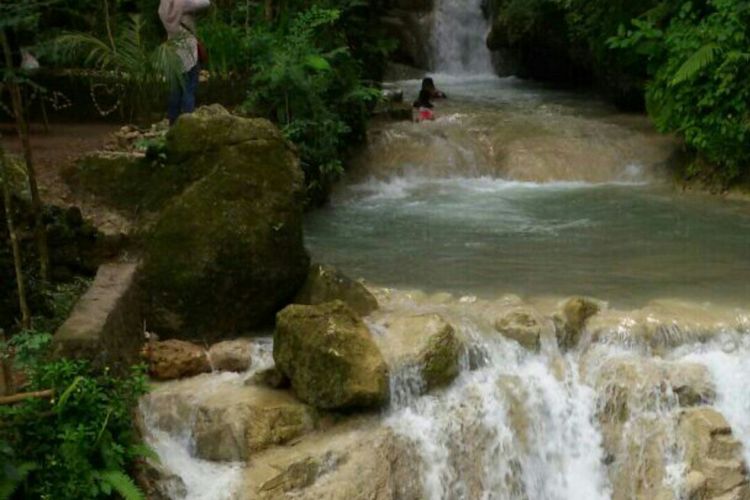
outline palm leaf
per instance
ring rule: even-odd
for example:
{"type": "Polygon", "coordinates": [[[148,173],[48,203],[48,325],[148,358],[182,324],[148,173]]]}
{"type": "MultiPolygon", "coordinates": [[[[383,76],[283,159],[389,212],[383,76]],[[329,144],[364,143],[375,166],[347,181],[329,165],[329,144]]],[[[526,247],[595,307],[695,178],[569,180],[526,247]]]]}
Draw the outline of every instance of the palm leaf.
{"type": "Polygon", "coordinates": [[[700,71],[715,61],[718,54],[721,50],[717,44],[713,43],[708,43],[699,49],[683,63],[681,67],[677,71],[671,81],[670,85],[677,85],[696,76],[700,71]]]}

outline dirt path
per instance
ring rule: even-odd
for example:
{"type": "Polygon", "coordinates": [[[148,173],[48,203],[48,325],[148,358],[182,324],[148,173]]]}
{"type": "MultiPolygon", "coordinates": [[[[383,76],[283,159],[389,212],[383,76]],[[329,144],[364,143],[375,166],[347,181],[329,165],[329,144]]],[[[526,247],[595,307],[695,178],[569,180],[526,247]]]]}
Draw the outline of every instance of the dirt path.
{"type": "MultiPolygon", "coordinates": [[[[60,123],[51,125],[48,133],[44,132],[41,126],[34,125],[31,138],[35,164],[43,202],[63,206],[79,206],[85,218],[89,220],[101,230],[108,233],[127,233],[131,226],[130,222],[119,214],[89,198],[81,198],[72,191],[62,177],[62,173],[78,159],[88,152],[103,148],[109,142],[111,135],[119,129],[120,125],[101,123],[77,123],[69,124],[60,123]]],[[[13,127],[7,124],[0,124],[0,142],[5,149],[14,154],[22,154],[21,146],[13,127]]]]}

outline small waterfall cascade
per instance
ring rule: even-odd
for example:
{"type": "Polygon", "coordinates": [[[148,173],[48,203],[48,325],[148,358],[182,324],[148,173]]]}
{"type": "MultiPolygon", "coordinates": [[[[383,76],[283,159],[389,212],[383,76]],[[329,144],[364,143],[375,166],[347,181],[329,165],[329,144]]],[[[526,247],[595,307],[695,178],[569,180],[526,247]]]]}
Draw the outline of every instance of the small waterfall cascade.
{"type": "Polygon", "coordinates": [[[486,36],[489,31],[489,21],[485,17],[482,10],[482,0],[436,0],[432,33],[432,62],[433,70],[439,73],[455,75],[493,75],[492,55],[486,45],[486,36]]]}

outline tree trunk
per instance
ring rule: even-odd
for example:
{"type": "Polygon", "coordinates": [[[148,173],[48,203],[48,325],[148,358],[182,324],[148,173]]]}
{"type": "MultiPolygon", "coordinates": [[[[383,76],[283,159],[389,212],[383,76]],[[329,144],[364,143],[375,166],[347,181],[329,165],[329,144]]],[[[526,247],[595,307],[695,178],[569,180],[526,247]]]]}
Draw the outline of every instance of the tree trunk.
{"type": "MultiPolygon", "coordinates": [[[[47,243],[46,231],[44,226],[42,204],[39,192],[33,160],[32,151],[29,135],[29,128],[23,112],[23,100],[18,82],[12,76],[6,83],[11,95],[13,111],[16,121],[16,128],[23,147],[26,170],[31,198],[31,203],[35,224],[35,234],[40,263],[40,274],[43,282],[49,282],[49,251],[47,243]]],[[[4,53],[6,68],[13,68],[12,54],[10,45],[4,31],[0,29],[0,42],[4,53]]]]}
{"type": "Polygon", "coordinates": [[[19,307],[21,314],[21,325],[23,329],[31,329],[31,316],[27,301],[20,248],[14,222],[11,201],[11,193],[9,183],[9,178],[4,151],[0,147],[0,183],[2,183],[2,192],[4,205],[5,217],[9,235],[12,250],[19,301],[19,307]]]}
{"type": "MultiPolygon", "coordinates": [[[[2,357],[2,352],[0,352],[0,396],[13,396],[15,392],[14,382],[11,368],[10,361],[2,357]]],[[[6,340],[4,331],[0,329],[0,341],[4,344],[6,340]]]]}

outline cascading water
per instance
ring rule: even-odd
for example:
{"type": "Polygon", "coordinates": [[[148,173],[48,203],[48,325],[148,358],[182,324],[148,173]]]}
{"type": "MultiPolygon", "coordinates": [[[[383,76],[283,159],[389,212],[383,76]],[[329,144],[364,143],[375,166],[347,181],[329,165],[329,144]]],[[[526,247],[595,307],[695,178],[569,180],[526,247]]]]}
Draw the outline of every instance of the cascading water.
{"type": "Polygon", "coordinates": [[[434,72],[456,75],[488,75],[493,74],[492,55],[486,45],[485,39],[489,29],[489,23],[482,11],[482,0],[436,0],[431,38],[432,48],[432,64],[434,72]]]}
{"type": "MultiPolygon", "coordinates": [[[[585,96],[544,90],[512,79],[443,79],[437,82],[451,97],[438,105],[438,119],[432,124],[394,123],[372,128],[368,146],[328,207],[307,217],[306,239],[314,259],[371,282],[382,308],[365,319],[380,348],[402,345],[390,328],[393,318],[437,313],[451,325],[463,343],[459,375],[449,386],[429,391],[417,364],[391,365],[391,405],[378,414],[345,418],[321,414],[318,431],[253,454],[247,462],[199,460],[196,449],[196,404],[213,416],[205,401],[246,389],[248,375],[211,374],[158,389],[141,405],[151,444],[162,457],[162,465],[182,479],[169,489],[170,498],[201,500],[394,498],[440,500],[647,500],[750,498],[746,465],[750,463],[750,339],[750,262],[747,258],[750,209],[742,203],[677,193],[664,181],[662,171],[674,154],[675,143],[652,132],[643,119],[622,115],[585,96]],[[591,295],[603,300],[571,346],[557,339],[567,331],[566,296],[591,295]],[[497,324],[510,311],[525,311],[517,329],[525,330],[539,318],[538,342],[523,347],[497,324]]],[[[455,74],[488,72],[491,64],[478,35],[486,28],[478,4],[467,7],[456,0],[438,0],[435,31],[439,70],[455,74]]],[[[216,438],[236,446],[261,426],[255,419],[239,433],[231,420],[216,426],[216,438]]],[[[270,345],[266,339],[254,356],[252,373],[271,365],[270,345]]],[[[289,427],[274,398],[266,393],[273,417],[283,431],[289,427]]],[[[276,396],[293,400],[289,390],[276,390],[276,396]]]]}

